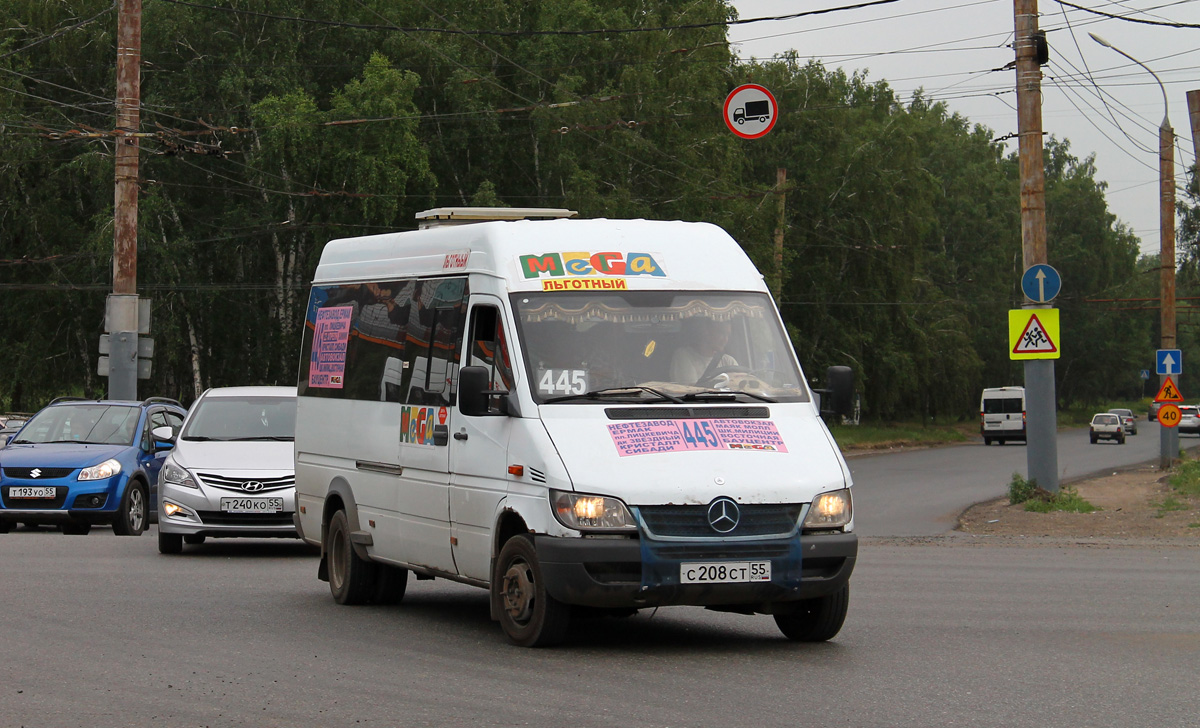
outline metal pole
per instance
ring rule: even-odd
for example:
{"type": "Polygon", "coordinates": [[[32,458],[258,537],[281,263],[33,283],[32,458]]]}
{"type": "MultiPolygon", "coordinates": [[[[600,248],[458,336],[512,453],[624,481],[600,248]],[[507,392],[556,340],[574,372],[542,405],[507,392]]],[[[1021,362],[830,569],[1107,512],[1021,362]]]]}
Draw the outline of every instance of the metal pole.
{"type": "Polygon", "coordinates": [[[114,334],[132,332],[133,360],[126,356],[112,356],[110,360],[109,395],[110,399],[133,400],[137,399],[136,366],[138,315],[136,270],[137,266],[139,147],[137,135],[140,124],[140,77],[142,0],[117,0],[118,21],[117,36],[115,164],[113,279],[113,293],[108,302],[108,331],[114,334]]]}
{"type": "MultiPolygon", "coordinates": [[[[1047,263],[1045,192],[1045,177],[1043,156],[1040,69],[1037,58],[1036,35],[1038,28],[1037,0],[1014,0],[1019,153],[1021,184],[1020,198],[1022,229],[1023,267],[1047,263]]],[[[1053,493],[1059,489],[1057,457],[1057,424],[1054,361],[1046,359],[1025,361],[1027,461],[1028,478],[1053,493]]]]}

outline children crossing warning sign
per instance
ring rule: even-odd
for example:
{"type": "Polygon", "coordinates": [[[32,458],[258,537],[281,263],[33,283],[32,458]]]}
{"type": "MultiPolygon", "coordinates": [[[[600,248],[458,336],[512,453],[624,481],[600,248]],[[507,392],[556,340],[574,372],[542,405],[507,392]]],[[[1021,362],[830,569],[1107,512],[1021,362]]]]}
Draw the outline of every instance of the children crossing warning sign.
{"type": "Polygon", "coordinates": [[[1010,359],[1017,360],[1040,359],[1056,359],[1060,357],[1059,344],[1059,309],[1020,309],[1009,311],[1009,331],[1010,359]]]}

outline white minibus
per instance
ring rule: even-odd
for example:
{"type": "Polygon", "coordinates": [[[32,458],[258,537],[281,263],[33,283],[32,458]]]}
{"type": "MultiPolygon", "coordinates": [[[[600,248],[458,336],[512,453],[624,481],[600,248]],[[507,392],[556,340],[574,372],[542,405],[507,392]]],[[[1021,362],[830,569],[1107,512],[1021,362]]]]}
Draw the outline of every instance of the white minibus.
{"type": "MultiPolygon", "coordinates": [[[[325,245],[312,285],[300,355],[295,449],[297,528],[307,542],[321,547],[319,572],[339,604],[395,603],[403,599],[410,572],[418,579],[443,578],[490,590],[491,615],[518,646],[550,645],[565,639],[573,613],[628,615],[640,609],[678,604],[773,617],[786,638],[803,641],[828,641],[843,626],[857,551],[849,470],[820,413],[763,277],[732,238],[716,225],[675,221],[573,219],[571,210],[443,208],[419,214],[420,230],[336,240],[325,245]]],[[[825,401],[844,414],[852,398],[852,372],[830,366],[825,401]]]]}
{"type": "Polygon", "coordinates": [[[996,442],[1002,445],[1007,441],[1019,441],[1023,443],[1027,442],[1027,434],[1025,388],[1017,385],[984,389],[981,396],[980,413],[981,435],[986,446],[996,442]]]}

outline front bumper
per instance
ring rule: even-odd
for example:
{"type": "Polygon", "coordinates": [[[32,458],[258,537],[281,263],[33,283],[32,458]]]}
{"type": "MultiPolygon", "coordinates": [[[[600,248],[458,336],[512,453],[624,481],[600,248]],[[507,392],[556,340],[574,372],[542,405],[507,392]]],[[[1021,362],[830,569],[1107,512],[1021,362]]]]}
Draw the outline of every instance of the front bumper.
{"type": "Polygon", "coordinates": [[[262,493],[261,498],[280,497],[283,501],[283,509],[275,512],[251,513],[228,513],[221,510],[220,497],[238,497],[238,492],[206,488],[197,489],[160,482],[158,514],[158,528],[161,533],[203,536],[217,538],[241,537],[250,538],[299,538],[294,524],[295,496],[294,488],[262,493]],[[182,507],[182,512],[171,516],[166,515],[167,503],[182,507]]]}
{"type": "Polygon", "coordinates": [[[834,593],[848,582],[857,558],[858,536],[850,532],[798,536],[783,541],[690,541],[662,550],[636,539],[566,538],[536,535],[535,545],[547,590],[557,600],[568,604],[607,608],[635,608],[680,605],[727,607],[770,613],[774,603],[804,600],[834,593]],[[772,564],[772,582],[723,584],[679,584],[680,563],[758,560],[769,559],[772,564]]]}
{"type": "Polygon", "coordinates": [[[122,474],[108,479],[93,481],[84,481],[60,479],[52,481],[15,479],[6,478],[0,485],[0,522],[9,523],[21,522],[86,524],[97,525],[112,523],[116,518],[120,502],[122,474]],[[31,499],[10,497],[11,488],[30,487],[54,487],[55,497],[31,499]]]}

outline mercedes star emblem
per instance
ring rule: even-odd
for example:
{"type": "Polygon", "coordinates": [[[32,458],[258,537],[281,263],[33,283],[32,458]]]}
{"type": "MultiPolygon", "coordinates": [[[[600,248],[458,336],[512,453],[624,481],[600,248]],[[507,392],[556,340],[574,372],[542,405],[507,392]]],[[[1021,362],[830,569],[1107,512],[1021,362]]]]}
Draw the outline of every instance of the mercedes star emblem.
{"type": "Polygon", "coordinates": [[[740,510],[736,502],[727,497],[719,497],[710,503],[707,514],[710,526],[719,533],[729,533],[737,527],[740,519],[740,510]]]}

